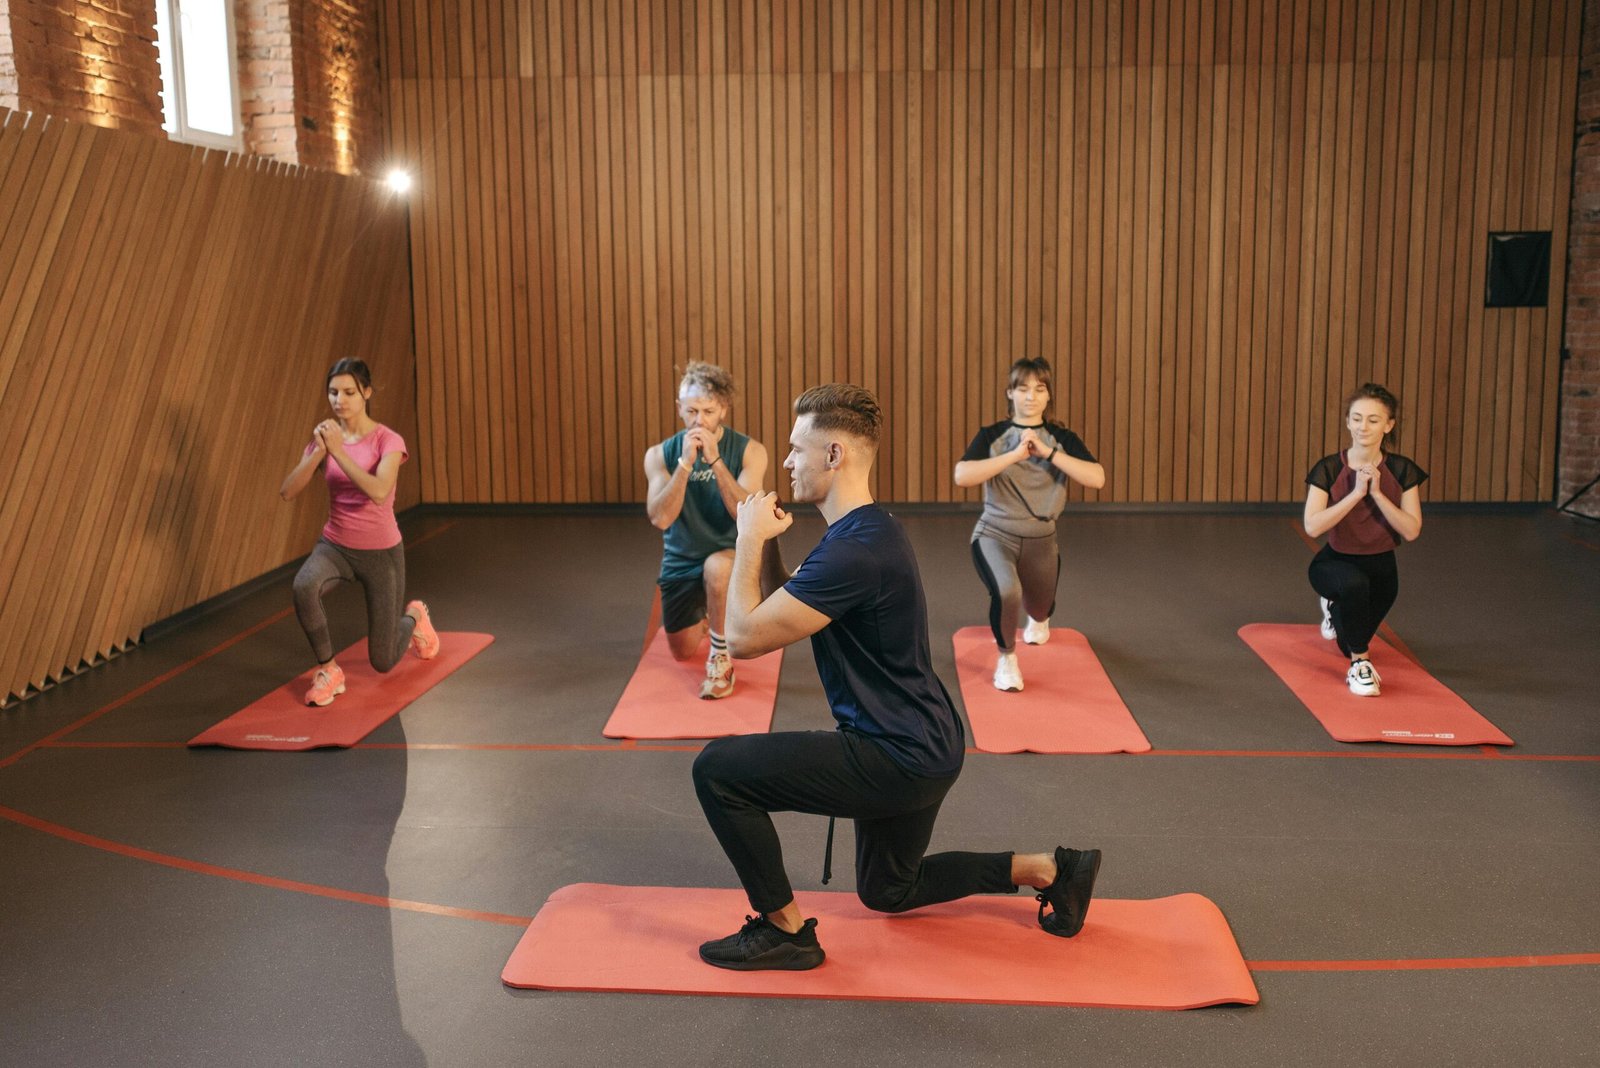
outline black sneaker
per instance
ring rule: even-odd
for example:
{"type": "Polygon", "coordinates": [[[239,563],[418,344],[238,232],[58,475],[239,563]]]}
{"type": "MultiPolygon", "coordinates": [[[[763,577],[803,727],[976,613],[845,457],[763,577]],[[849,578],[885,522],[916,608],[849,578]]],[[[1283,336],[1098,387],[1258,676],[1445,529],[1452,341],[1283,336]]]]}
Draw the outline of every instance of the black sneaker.
{"type": "Polygon", "coordinates": [[[747,916],[745,925],[733,935],[702,944],[699,951],[702,960],[714,966],[737,970],[808,970],[823,963],[825,954],[815,934],[816,918],[807,919],[798,933],[790,934],[775,926],[763,916],[747,916]]]}
{"type": "Polygon", "coordinates": [[[1084,924],[1101,860],[1101,850],[1079,850],[1057,847],[1054,854],[1058,871],[1051,884],[1036,896],[1040,903],[1038,918],[1040,926],[1049,933],[1063,937],[1072,937],[1079,933],[1084,924]],[[1053,910],[1047,915],[1046,905],[1053,910]]]}

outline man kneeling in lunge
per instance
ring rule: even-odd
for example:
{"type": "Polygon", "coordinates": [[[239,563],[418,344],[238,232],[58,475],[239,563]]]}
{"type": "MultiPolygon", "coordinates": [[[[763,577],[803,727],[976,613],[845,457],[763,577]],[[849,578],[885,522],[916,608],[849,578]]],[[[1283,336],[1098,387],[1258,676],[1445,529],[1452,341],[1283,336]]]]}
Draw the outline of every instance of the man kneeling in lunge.
{"type": "Polygon", "coordinates": [[[700,696],[705,699],[721,699],[733,693],[735,677],[724,634],[726,593],[734,555],[735,515],[739,500],[762,489],[769,458],[763,445],[725,424],[735,392],[731,374],[708,363],[690,362],[678,387],[677,410],[685,428],[647,451],[643,460],[648,481],[647,510],[652,523],[663,532],[664,548],[658,584],[661,594],[662,622],[673,657],[681,661],[695,656],[709,629],[710,647],[700,696]]]}
{"type": "Polygon", "coordinates": [[[694,763],[694,780],[700,802],[756,913],[735,934],[701,945],[701,958],[712,965],[740,970],[813,968],[825,960],[813,919],[804,919],[795,902],[770,812],[795,811],[854,820],[858,895],[871,910],[896,913],[981,893],[1008,893],[1023,885],[1038,889],[1040,925],[1052,934],[1071,938],[1083,925],[1101,858],[1100,851],[1056,848],[1052,854],[946,852],[924,857],[942,800],[959,776],[965,749],[964,731],[945,687],[932,670],[923,587],[910,543],[896,519],[873,501],[867,482],[881,433],[881,411],[873,394],[859,386],[834,384],[809,389],[799,399],[785,467],[791,474],[794,500],[816,504],[829,525],[820,542],[785,585],[763,600],[759,580],[762,547],[793,524],[772,493],[752,494],[737,507],[737,538],[727,605],[729,648],[736,659],[756,657],[809,636],[838,730],[735,736],[710,742],[694,763]]]}

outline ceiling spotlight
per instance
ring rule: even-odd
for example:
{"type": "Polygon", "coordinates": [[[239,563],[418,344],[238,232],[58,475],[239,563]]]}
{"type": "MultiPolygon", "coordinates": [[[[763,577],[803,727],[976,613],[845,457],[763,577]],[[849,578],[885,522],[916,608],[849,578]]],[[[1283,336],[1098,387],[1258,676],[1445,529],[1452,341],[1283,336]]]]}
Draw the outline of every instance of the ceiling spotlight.
{"type": "Polygon", "coordinates": [[[404,195],[411,189],[412,179],[409,173],[402,169],[397,168],[390,171],[386,179],[387,184],[395,194],[404,195]]]}

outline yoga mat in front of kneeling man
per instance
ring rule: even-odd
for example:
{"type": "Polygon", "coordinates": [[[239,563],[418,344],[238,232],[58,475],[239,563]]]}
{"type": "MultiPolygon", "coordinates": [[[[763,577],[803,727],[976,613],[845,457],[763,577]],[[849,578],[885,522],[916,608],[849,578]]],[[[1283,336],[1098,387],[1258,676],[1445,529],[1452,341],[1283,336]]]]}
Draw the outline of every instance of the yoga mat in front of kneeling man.
{"type": "Polygon", "coordinates": [[[298,677],[188,741],[189,747],[214,746],[253,750],[300,751],[328,747],[351,747],[474,657],[495,640],[488,634],[468,632],[440,632],[441,650],[432,660],[422,660],[408,652],[390,672],[379,675],[368,663],[366,638],[338,653],[336,659],[346,674],[346,691],[326,707],[306,706],[304,696],[313,679],[310,673],[298,677]]]}
{"type": "Polygon", "coordinates": [[[893,916],[870,912],[853,894],[817,891],[796,895],[803,914],[818,917],[817,933],[828,958],[812,971],[731,971],[707,965],[698,958],[698,944],[736,930],[750,909],[742,891],[731,889],[637,887],[584,883],[558,889],[536,914],[502,972],[502,981],[513,987],[558,990],[866,1000],[1181,1009],[1228,1003],[1255,1004],[1260,998],[1227,922],[1214,902],[1193,893],[1151,900],[1094,900],[1084,929],[1072,940],[1053,936],[1038,928],[1033,894],[973,897],[893,916]]]}
{"type": "Polygon", "coordinates": [[[695,739],[768,732],[771,727],[783,653],[781,649],[752,660],[734,660],[735,688],[730,696],[716,700],[703,700],[698,696],[705,677],[705,661],[709,643],[704,641],[694,657],[686,661],[673,660],[664,630],[656,630],[603,730],[604,737],[649,740],[695,739]]]}
{"type": "Polygon", "coordinates": [[[1322,638],[1316,625],[1288,624],[1249,624],[1239,629],[1239,636],[1259,655],[1335,739],[1344,742],[1383,742],[1437,745],[1512,745],[1514,741],[1419,665],[1379,638],[1374,638],[1369,653],[1381,677],[1380,696],[1368,697],[1351,694],[1344,678],[1349,662],[1332,641],[1322,638]]]}
{"type": "Polygon", "coordinates": [[[1017,642],[1017,652],[1025,688],[1018,693],[995,690],[992,680],[997,650],[990,627],[965,627],[956,632],[953,639],[959,686],[977,750],[994,753],[1066,753],[1091,754],[1148,752],[1152,747],[1125,704],[1083,634],[1072,629],[1052,628],[1048,643],[1036,647],[1017,642]]]}

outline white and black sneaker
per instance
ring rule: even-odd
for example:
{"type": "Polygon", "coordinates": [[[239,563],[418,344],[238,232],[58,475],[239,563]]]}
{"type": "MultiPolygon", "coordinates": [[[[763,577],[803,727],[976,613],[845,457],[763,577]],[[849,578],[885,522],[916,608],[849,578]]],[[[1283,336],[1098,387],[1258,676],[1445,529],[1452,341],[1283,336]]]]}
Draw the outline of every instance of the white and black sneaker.
{"type": "Polygon", "coordinates": [[[1049,619],[1035,620],[1029,615],[1023,631],[1023,642],[1030,645],[1041,645],[1048,642],[1050,633],[1049,619]]]}
{"type": "Polygon", "coordinates": [[[993,684],[997,690],[1008,692],[1019,692],[1023,690],[1023,681],[1015,652],[1001,652],[998,657],[993,679],[993,684]]]}
{"type": "Polygon", "coordinates": [[[1359,659],[1352,662],[1347,672],[1347,683],[1351,692],[1358,696],[1379,696],[1381,678],[1369,660],[1359,659]]]}
{"type": "Polygon", "coordinates": [[[1326,598],[1319,598],[1321,613],[1320,633],[1322,638],[1329,640],[1337,640],[1337,634],[1331,616],[1331,601],[1326,598]]]}

